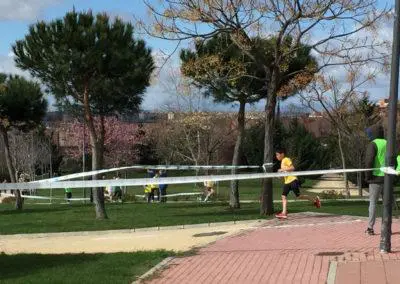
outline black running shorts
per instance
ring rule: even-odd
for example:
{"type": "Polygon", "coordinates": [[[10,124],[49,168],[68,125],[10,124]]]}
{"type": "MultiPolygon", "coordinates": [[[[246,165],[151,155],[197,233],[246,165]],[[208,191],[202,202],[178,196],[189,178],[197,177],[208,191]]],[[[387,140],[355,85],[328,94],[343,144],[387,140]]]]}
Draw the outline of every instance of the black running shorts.
{"type": "Polygon", "coordinates": [[[298,197],[300,196],[300,184],[298,180],[297,179],[288,184],[284,184],[283,189],[282,195],[286,196],[288,195],[290,191],[294,191],[293,192],[297,198],[298,197]]]}

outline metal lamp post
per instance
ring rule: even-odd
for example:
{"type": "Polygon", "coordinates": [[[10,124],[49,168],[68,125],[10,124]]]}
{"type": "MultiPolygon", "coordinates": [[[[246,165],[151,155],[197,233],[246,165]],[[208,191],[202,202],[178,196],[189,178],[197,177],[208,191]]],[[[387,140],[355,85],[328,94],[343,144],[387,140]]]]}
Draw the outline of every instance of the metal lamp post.
{"type": "MultiPolygon", "coordinates": [[[[394,167],[396,158],[396,129],[397,109],[398,95],[399,73],[399,61],[400,43],[399,39],[400,27],[400,0],[395,0],[395,7],[394,23],[393,34],[392,55],[391,68],[390,94],[388,110],[389,109],[387,142],[386,161],[386,167],[394,167]]],[[[380,246],[380,251],[383,253],[387,253],[391,251],[392,219],[393,189],[394,175],[385,174],[384,181],[383,206],[382,222],[380,246]]]]}

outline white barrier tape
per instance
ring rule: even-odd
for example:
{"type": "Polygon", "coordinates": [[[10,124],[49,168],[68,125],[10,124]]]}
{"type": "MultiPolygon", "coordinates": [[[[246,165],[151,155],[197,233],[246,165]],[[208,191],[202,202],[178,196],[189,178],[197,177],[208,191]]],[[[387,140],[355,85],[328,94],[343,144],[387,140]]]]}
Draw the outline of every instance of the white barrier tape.
{"type": "MultiPolygon", "coordinates": [[[[37,183],[45,181],[58,181],[69,180],[77,178],[90,176],[97,175],[104,173],[116,171],[120,171],[132,169],[139,169],[170,170],[182,170],[205,169],[227,169],[225,170],[232,169],[253,169],[260,168],[260,166],[236,166],[222,165],[212,166],[214,165],[204,166],[200,165],[196,166],[190,165],[172,165],[168,166],[158,165],[153,166],[151,165],[133,165],[135,166],[130,166],[107,169],[86,172],[78,173],[56,177],[48,179],[33,181],[30,183],[37,183]]],[[[271,165],[269,164],[263,164],[266,165],[271,165]]]]}
{"type": "Polygon", "coordinates": [[[304,176],[330,174],[350,173],[359,172],[365,172],[375,170],[373,169],[337,169],[333,170],[321,170],[305,171],[289,172],[267,173],[246,174],[226,175],[200,176],[176,177],[154,178],[128,179],[96,180],[74,181],[65,181],[55,182],[43,181],[36,183],[0,183],[0,190],[20,189],[21,190],[28,189],[69,188],[101,187],[112,186],[143,186],[149,184],[177,184],[194,183],[208,181],[223,181],[240,180],[253,179],[278,178],[288,176],[304,176]]]}
{"type": "Polygon", "coordinates": [[[382,170],[385,174],[394,175],[400,175],[400,172],[391,167],[385,167],[387,168],[383,168],[382,170]]]}
{"type": "MultiPolygon", "coordinates": [[[[199,192],[195,193],[181,193],[173,194],[161,195],[160,198],[167,197],[185,196],[193,196],[198,195],[202,195],[205,193],[199,192]]],[[[148,196],[146,195],[135,195],[136,197],[140,197],[143,198],[148,196]]],[[[157,196],[156,194],[155,196],[157,196]]]]}
{"type": "MultiPolygon", "coordinates": [[[[27,195],[21,195],[22,198],[31,199],[49,200],[62,200],[79,201],[83,201],[90,200],[90,198],[69,198],[71,199],[66,198],[52,197],[41,196],[27,195]]],[[[13,194],[4,194],[4,193],[0,195],[2,196],[11,197],[15,197],[15,195],[13,194]]]]}

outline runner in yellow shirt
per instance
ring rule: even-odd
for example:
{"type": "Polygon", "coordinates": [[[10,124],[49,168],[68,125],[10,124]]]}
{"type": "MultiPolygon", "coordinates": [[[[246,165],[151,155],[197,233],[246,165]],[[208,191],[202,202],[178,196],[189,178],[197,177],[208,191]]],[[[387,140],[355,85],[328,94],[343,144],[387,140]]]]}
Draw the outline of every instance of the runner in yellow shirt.
{"type": "MultiPolygon", "coordinates": [[[[277,214],[276,217],[278,218],[287,219],[287,196],[290,191],[293,191],[297,199],[305,199],[311,201],[317,208],[321,208],[321,202],[318,196],[315,198],[305,195],[300,194],[300,185],[299,181],[296,176],[285,176],[284,179],[284,183],[282,195],[282,212],[277,214]]],[[[294,167],[291,159],[285,156],[285,149],[280,149],[276,151],[276,156],[277,160],[281,162],[281,166],[278,172],[290,172],[295,171],[295,167],[294,167]]]]}

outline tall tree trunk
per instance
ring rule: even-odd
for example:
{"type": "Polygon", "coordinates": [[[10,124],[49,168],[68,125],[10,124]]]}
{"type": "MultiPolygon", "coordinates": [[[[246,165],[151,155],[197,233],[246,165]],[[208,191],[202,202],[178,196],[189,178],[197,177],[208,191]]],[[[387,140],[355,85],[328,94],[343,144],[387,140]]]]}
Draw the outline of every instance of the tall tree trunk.
{"type": "MultiPolygon", "coordinates": [[[[264,148],[264,163],[273,163],[274,151],[274,136],[275,120],[275,116],[277,89],[277,72],[276,74],[271,76],[270,86],[268,87],[267,98],[267,103],[265,107],[265,125],[264,148]]],[[[261,215],[270,215],[274,213],[273,202],[273,183],[271,178],[263,179],[263,188],[261,197],[260,212],[261,215]]],[[[271,172],[273,167],[266,167],[266,172],[271,172]]]]}
{"type": "MultiPolygon", "coordinates": [[[[85,90],[84,95],[84,100],[85,120],[88,126],[92,151],[92,170],[94,171],[100,169],[102,166],[103,152],[102,154],[103,146],[102,142],[97,135],[92,114],[90,108],[88,94],[87,90],[85,90]]],[[[93,200],[95,205],[96,219],[108,219],[105,209],[104,196],[104,188],[93,188],[93,200]]],[[[96,180],[98,175],[93,175],[91,180],[96,180]]]]}
{"type": "MultiPolygon", "coordinates": [[[[195,158],[195,164],[197,167],[201,156],[201,144],[200,133],[201,132],[197,131],[196,142],[197,140],[197,156],[195,158]]],[[[196,173],[196,177],[199,173],[200,169],[197,168],[196,173]]],[[[206,174],[207,176],[209,172],[207,168],[205,172],[206,174]]]]}
{"type": "MultiPolygon", "coordinates": [[[[238,133],[235,145],[233,156],[232,165],[235,166],[239,165],[240,156],[242,152],[242,144],[244,136],[245,124],[245,102],[240,102],[239,110],[237,119],[238,125],[238,133]]],[[[229,204],[231,208],[240,208],[239,193],[239,180],[232,180],[231,183],[230,202],[229,204]]],[[[237,169],[234,167],[231,171],[232,175],[237,174],[237,169]]]]}
{"type": "MultiPolygon", "coordinates": [[[[11,183],[15,183],[17,182],[16,177],[16,172],[12,162],[9,143],[7,130],[6,130],[4,126],[0,125],[0,131],[3,141],[4,145],[5,157],[8,170],[10,178],[11,183]]],[[[23,206],[23,201],[22,199],[20,190],[16,189],[18,190],[13,191],[15,192],[16,201],[15,206],[16,210],[22,210],[23,206]]]]}
{"type": "MultiPolygon", "coordinates": [[[[343,148],[342,142],[342,138],[341,133],[339,128],[337,128],[338,138],[338,144],[340,152],[342,164],[342,168],[345,169],[346,169],[346,163],[343,148]]],[[[344,173],[344,180],[345,184],[346,196],[348,199],[350,196],[350,192],[349,188],[348,179],[347,173],[344,173]]]]}
{"type": "MultiPolygon", "coordinates": [[[[357,184],[360,198],[361,197],[363,196],[362,183],[362,174],[363,173],[359,172],[357,174],[357,184]]],[[[363,167],[362,160],[362,155],[363,154],[359,153],[358,164],[359,168],[362,168],[363,167]]]]}

